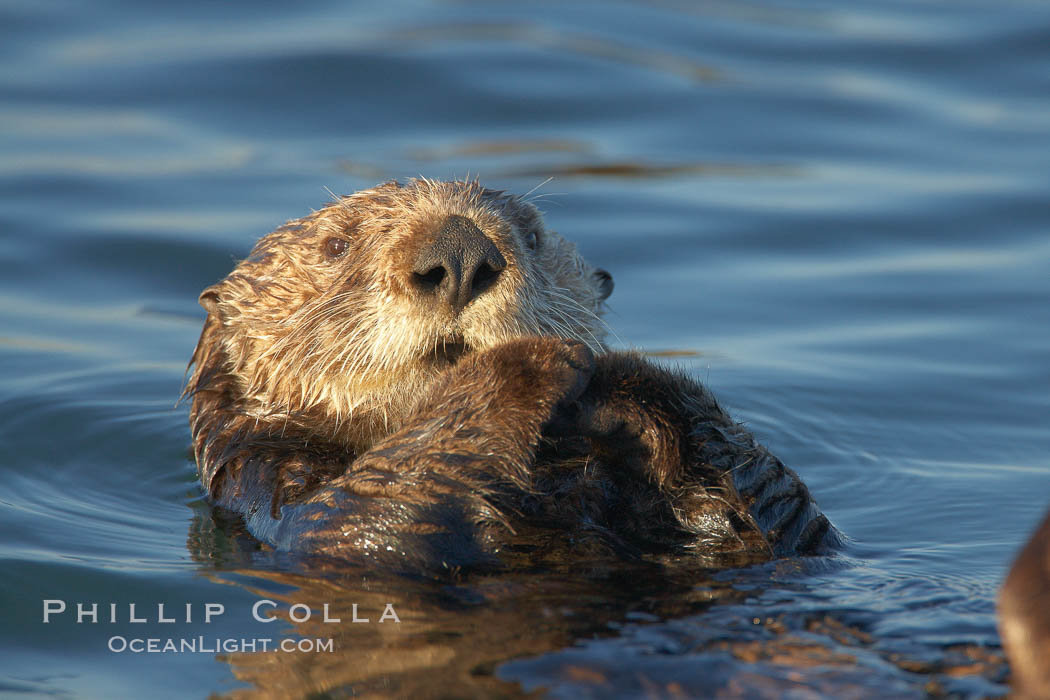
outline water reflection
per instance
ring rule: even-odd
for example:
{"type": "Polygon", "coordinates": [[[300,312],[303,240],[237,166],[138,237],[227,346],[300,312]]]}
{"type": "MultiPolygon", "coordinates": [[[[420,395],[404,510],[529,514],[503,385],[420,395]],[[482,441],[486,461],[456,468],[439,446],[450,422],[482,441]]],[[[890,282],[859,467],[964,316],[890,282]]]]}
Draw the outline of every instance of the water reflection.
{"type": "Polygon", "coordinates": [[[418,27],[393,32],[388,36],[389,41],[410,43],[417,48],[436,41],[461,43],[483,41],[516,42],[536,48],[630,65],[697,82],[708,82],[723,79],[723,73],[712,66],[701,63],[682,55],[653,46],[637,46],[606,36],[565,31],[552,24],[541,24],[522,22],[489,24],[473,22],[460,24],[451,23],[441,26],[418,27]]]}
{"type": "Polygon", "coordinates": [[[258,551],[234,521],[214,525],[207,511],[197,514],[187,543],[192,556],[214,581],[241,586],[258,598],[280,603],[281,635],[286,638],[333,640],[332,653],[287,653],[279,651],[229,654],[224,658],[237,678],[252,687],[235,695],[256,698],[298,697],[338,688],[352,694],[395,695],[401,697],[487,697],[520,694],[516,684],[500,679],[494,671],[507,659],[534,656],[571,646],[576,640],[613,636],[631,618],[655,620],[696,614],[718,601],[742,601],[748,594],[704,571],[677,572],[654,566],[609,566],[607,562],[579,565],[572,570],[524,571],[445,582],[387,575],[356,569],[273,559],[268,570],[259,567],[260,559],[271,555],[258,551]],[[315,613],[308,620],[293,623],[287,612],[292,605],[306,605],[315,613]],[[389,603],[400,621],[378,622],[389,603]],[[342,619],[340,624],[326,623],[321,613],[327,604],[330,618],[342,619]],[[352,623],[354,617],[370,619],[368,623],[352,623]]]}
{"type": "Polygon", "coordinates": [[[207,577],[217,583],[241,587],[260,603],[260,613],[280,621],[246,629],[244,635],[271,635],[269,649],[225,654],[220,657],[246,687],[230,694],[235,697],[268,699],[336,692],[357,696],[442,697],[520,697],[544,687],[556,697],[596,694],[606,697],[782,697],[790,691],[825,697],[867,697],[910,696],[922,687],[934,695],[965,687],[968,693],[995,692],[1006,677],[1003,656],[980,645],[950,644],[939,650],[884,648],[870,630],[877,618],[866,612],[804,605],[811,594],[801,581],[818,573],[842,572],[850,560],[787,560],[730,572],[683,567],[594,562],[441,581],[405,577],[294,559],[262,549],[237,523],[199,505],[188,540],[189,551],[207,577]],[[306,645],[293,653],[275,648],[284,640],[306,645]]]}

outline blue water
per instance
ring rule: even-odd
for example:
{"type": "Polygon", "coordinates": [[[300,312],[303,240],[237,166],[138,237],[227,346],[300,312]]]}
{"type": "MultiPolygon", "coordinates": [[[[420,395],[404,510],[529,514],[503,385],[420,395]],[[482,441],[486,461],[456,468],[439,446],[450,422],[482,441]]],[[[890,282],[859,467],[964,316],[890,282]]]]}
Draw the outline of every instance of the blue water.
{"type": "Polygon", "coordinates": [[[553,697],[624,694],[840,697],[924,697],[931,681],[963,698],[1003,694],[1002,675],[910,672],[893,659],[940,664],[961,644],[998,652],[993,599],[1010,560],[1050,500],[1050,5],[1037,2],[640,2],[140,3],[6,0],[0,7],[0,692],[15,697],[202,697],[271,686],[274,697],[312,692],[402,694],[410,674],[455,667],[465,645],[483,647],[501,625],[534,642],[486,647],[483,672],[470,661],[442,683],[507,695],[544,687],[553,697]],[[536,194],[547,221],[617,279],[608,319],[623,346],[641,348],[707,382],[726,406],[802,477],[851,544],[833,561],[728,573],[711,583],[585,593],[548,582],[494,582],[447,592],[349,574],[337,594],[214,524],[196,484],[184,407],[173,407],[204,315],[195,299],[264,233],[344,192],[419,173],[436,179],[478,175],[489,186],[536,194]],[[402,628],[340,625],[350,662],[335,665],[322,654],[285,654],[290,670],[263,677],[263,656],[112,653],[110,637],[276,636],[247,612],[259,598],[324,600],[345,595],[364,602],[390,598],[405,612],[402,628]],[[868,641],[844,645],[854,664],[800,670],[719,652],[710,640],[747,640],[768,616],[823,647],[837,644],[810,623],[828,618],[862,631],[868,641]],[[120,623],[76,624],[70,613],[43,624],[44,599],[120,604],[120,623]],[[194,622],[157,623],[158,603],[194,607],[194,622]],[[544,616],[589,618],[544,637],[544,616]],[[224,603],[227,613],[206,626],[198,618],[208,602],[224,603]],[[127,623],[129,603],[152,611],[149,624],[127,623]],[[536,616],[503,624],[514,600],[536,616]],[[710,585],[733,595],[701,603],[710,585]],[[457,612],[443,595],[474,600],[457,612]]]}

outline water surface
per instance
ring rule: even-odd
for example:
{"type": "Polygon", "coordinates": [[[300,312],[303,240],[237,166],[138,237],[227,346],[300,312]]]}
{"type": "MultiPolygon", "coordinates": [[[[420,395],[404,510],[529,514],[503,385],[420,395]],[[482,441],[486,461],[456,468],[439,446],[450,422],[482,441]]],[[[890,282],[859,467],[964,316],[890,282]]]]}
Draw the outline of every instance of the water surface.
{"type": "Polygon", "coordinates": [[[1012,556],[1050,500],[1047,418],[1050,414],[1050,7],[1032,2],[609,2],[178,3],[0,2],[0,546],[1,565],[0,692],[13,697],[200,697],[268,687],[276,698],[289,693],[515,695],[543,687],[554,697],[615,694],[858,697],[986,696],[1004,694],[993,598],[1012,556]],[[622,346],[643,349],[707,382],[730,410],[802,477],[851,543],[839,557],[666,581],[649,572],[595,572],[475,581],[444,588],[350,572],[325,580],[246,544],[235,529],[214,522],[194,479],[185,409],[173,407],[203,318],[196,294],[226,273],[260,235],[343,192],[419,173],[436,179],[478,175],[490,186],[534,193],[549,222],[617,278],[609,318],[622,346]],[[110,637],[279,637],[296,634],[337,640],[337,654],[133,654],[108,651],[110,637]],[[249,609],[260,598],[376,610],[393,600],[405,619],[395,626],[257,623],[249,609]],[[41,600],[119,602],[121,623],[42,623],[41,600]],[[194,622],[157,623],[159,603],[194,606],[194,622]],[[199,619],[205,603],[223,603],[228,612],[207,626],[199,619]],[[148,624],[126,622],[130,602],[152,612],[148,624]]]}

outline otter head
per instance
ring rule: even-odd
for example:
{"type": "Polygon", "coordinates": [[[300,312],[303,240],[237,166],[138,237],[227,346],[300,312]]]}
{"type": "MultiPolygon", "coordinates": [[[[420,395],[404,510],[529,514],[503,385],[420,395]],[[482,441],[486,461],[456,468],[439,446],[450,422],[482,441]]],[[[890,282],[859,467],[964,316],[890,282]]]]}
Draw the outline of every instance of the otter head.
{"type": "Polygon", "coordinates": [[[613,289],[610,275],[587,264],[570,243],[544,227],[537,208],[517,197],[481,187],[477,182],[438,182],[422,179],[402,185],[393,181],[340,199],[312,215],[289,223],[261,239],[249,255],[225,279],[202,292],[200,301],[210,314],[194,357],[197,368],[188,388],[195,392],[217,375],[223,377],[237,410],[260,421],[296,424],[360,451],[399,426],[439,372],[467,352],[482,350],[522,335],[551,335],[580,340],[596,351],[603,350],[603,302],[613,289]]]}

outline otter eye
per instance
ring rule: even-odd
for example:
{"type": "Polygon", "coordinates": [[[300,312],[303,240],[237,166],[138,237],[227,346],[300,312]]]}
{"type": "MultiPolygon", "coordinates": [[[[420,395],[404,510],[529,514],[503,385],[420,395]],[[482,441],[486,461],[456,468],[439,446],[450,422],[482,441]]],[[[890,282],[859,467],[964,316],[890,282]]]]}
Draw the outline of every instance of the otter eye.
{"type": "Polygon", "coordinates": [[[526,247],[530,250],[536,250],[538,246],[538,237],[536,231],[532,230],[533,231],[528,231],[525,235],[524,240],[526,247]]]}
{"type": "Polygon", "coordinates": [[[325,254],[330,258],[337,258],[345,254],[349,247],[348,241],[341,238],[334,237],[326,239],[324,247],[325,254]]]}

